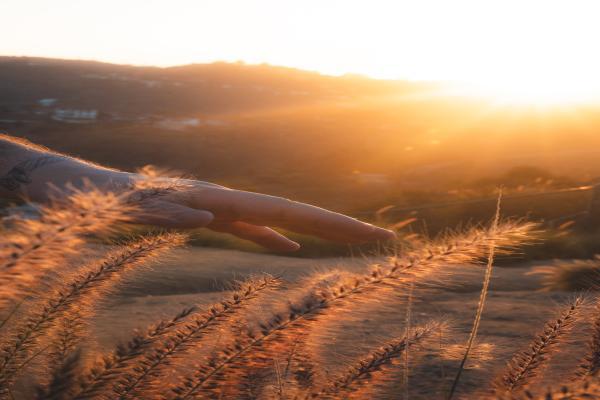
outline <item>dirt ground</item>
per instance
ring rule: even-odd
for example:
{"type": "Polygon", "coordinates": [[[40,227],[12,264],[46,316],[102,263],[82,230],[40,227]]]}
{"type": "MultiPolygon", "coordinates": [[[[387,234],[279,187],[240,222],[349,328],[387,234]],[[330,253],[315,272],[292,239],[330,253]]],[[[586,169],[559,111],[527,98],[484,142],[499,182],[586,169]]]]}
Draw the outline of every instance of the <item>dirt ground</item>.
{"type": "MultiPolygon", "coordinates": [[[[193,248],[180,251],[170,259],[135,277],[120,291],[114,294],[94,323],[99,346],[107,349],[120,341],[126,340],[134,329],[145,327],[160,318],[172,316],[185,306],[209,304],[223,296],[228,282],[262,272],[281,275],[292,282],[313,271],[326,271],[335,268],[357,272],[365,269],[366,261],[359,259],[324,259],[310,260],[213,249],[193,248]]],[[[558,304],[573,297],[573,293],[551,293],[540,291],[539,276],[526,275],[534,264],[520,264],[495,268],[490,291],[477,342],[476,355],[464,373],[459,388],[459,398],[470,399],[485,391],[515,351],[524,348],[535,333],[541,330],[545,321],[556,313],[558,304]]],[[[413,320],[415,324],[433,318],[448,320],[452,328],[450,338],[440,338],[440,352],[436,355],[423,355],[411,361],[408,389],[408,399],[443,398],[449,387],[459,362],[456,355],[460,353],[460,344],[465,342],[471,327],[480,292],[483,269],[479,268],[461,281],[432,288],[417,288],[413,308],[413,320]]],[[[320,345],[320,359],[324,374],[335,374],[339,369],[339,360],[352,360],[404,329],[406,317],[406,302],[392,300],[404,294],[388,293],[378,301],[360,306],[355,310],[344,309],[341,317],[320,326],[321,333],[315,339],[320,345]]],[[[544,382],[550,382],[560,373],[571,370],[582,353],[575,344],[569,344],[574,350],[561,352],[553,361],[553,367],[547,372],[544,382]]],[[[397,391],[386,394],[384,398],[402,398],[407,395],[403,389],[397,389],[401,374],[390,373],[390,384],[397,391]]],[[[571,340],[576,344],[586,339],[582,333],[571,340]]]]}

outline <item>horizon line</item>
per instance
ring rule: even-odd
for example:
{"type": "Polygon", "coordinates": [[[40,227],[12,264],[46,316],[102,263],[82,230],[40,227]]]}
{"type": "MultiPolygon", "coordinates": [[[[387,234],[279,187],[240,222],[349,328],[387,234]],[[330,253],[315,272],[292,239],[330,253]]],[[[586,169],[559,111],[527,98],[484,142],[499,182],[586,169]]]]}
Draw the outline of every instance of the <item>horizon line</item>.
{"type": "Polygon", "coordinates": [[[242,60],[228,60],[222,59],[207,61],[159,65],[157,64],[135,63],[122,62],[89,58],[72,58],[56,56],[29,55],[17,54],[0,54],[0,58],[35,59],[78,62],[85,62],[127,67],[142,68],[149,68],[166,69],[198,65],[212,65],[221,63],[231,65],[235,64],[254,67],[267,66],[275,68],[289,69],[319,75],[323,77],[340,78],[345,78],[352,77],[378,81],[420,83],[424,84],[449,83],[458,82],[454,80],[434,79],[394,78],[389,78],[372,76],[368,74],[356,72],[346,72],[339,74],[327,73],[314,69],[303,68],[295,66],[277,64],[273,64],[266,62],[255,63],[242,60]]]}

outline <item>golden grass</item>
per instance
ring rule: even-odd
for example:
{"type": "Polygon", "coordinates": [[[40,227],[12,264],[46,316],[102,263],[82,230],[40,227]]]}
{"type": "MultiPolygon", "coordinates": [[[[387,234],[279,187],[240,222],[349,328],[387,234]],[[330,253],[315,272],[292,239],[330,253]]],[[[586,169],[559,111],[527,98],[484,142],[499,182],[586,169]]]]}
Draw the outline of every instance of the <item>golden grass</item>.
{"type": "MultiPolygon", "coordinates": [[[[14,398],[15,383],[23,379],[36,385],[35,399],[180,399],[205,398],[310,399],[386,398],[386,387],[399,387],[396,398],[407,395],[409,368],[418,368],[421,360],[444,357],[436,341],[441,330],[446,338],[454,334],[440,318],[423,323],[412,311],[413,301],[419,302],[420,288],[444,285],[461,270],[469,269],[468,265],[486,263],[484,284],[471,334],[461,358],[464,364],[474,343],[490,281],[494,253],[510,252],[531,239],[535,225],[513,221],[500,221],[498,212],[490,227],[476,227],[428,241],[422,240],[398,254],[368,267],[362,274],[334,273],[314,275],[298,283],[286,283],[276,276],[255,276],[239,284],[222,301],[207,307],[194,306],[134,334],[130,341],[109,352],[98,352],[88,333],[90,318],[98,309],[103,298],[132,271],[153,260],[160,260],[170,251],[186,243],[186,235],[168,232],[139,237],[114,246],[107,254],[78,266],[72,256],[85,244],[86,234],[107,232],[115,221],[124,220],[133,207],[131,193],[125,198],[92,190],[75,192],[70,199],[42,210],[40,220],[20,221],[5,230],[6,244],[0,253],[0,281],[31,286],[36,297],[26,298],[17,309],[14,301],[23,297],[23,289],[3,289],[0,293],[6,299],[0,331],[0,398],[14,398]],[[325,371],[314,354],[313,342],[327,322],[349,316],[362,305],[385,306],[391,296],[408,308],[406,323],[364,356],[340,358],[336,371],[325,371]],[[394,370],[401,371],[404,379],[393,379],[394,370]],[[32,278],[24,272],[39,267],[32,278]],[[258,314],[258,305],[270,304],[258,314]],[[72,267],[62,268],[70,258],[72,267]],[[50,276],[46,285],[40,277],[50,276]]],[[[497,398],[541,398],[558,399],[597,398],[599,316],[594,312],[593,332],[586,358],[581,363],[578,382],[559,382],[557,390],[535,387],[551,360],[551,354],[560,351],[568,332],[577,328],[584,298],[578,297],[556,318],[550,321],[527,349],[516,354],[505,372],[487,391],[497,398]]],[[[164,188],[143,187],[144,194],[155,195],[164,188]]],[[[439,387],[440,382],[431,382],[431,387],[439,387]]]]}
{"type": "Polygon", "coordinates": [[[562,290],[569,291],[582,291],[592,289],[596,289],[600,287],[600,257],[596,255],[593,259],[587,260],[582,260],[560,261],[551,266],[542,266],[536,267],[529,273],[532,275],[537,275],[541,277],[542,284],[545,290],[550,291],[562,290]]]}
{"type": "Polygon", "coordinates": [[[497,392],[511,392],[531,384],[534,379],[540,375],[540,370],[546,365],[553,353],[560,349],[560,344],[564,341],[566,336],[574,326],[576,322],[584,303],[584,298],[579,296],[569,304],[559,314],[556,319],[546,323],[542,332],[538,334],[530,344],[527,349],[517,353],[509,363],[506,370],[502,376],[496,380],[494,387],[497,392]]]}
{"type": "MultiPolygon", "coordinates": [[[[448,400],[451,400],[454,395],[456,389],[478,332],[486,300],[491,279],[495,253],[496,249],[496,245],[494,241],[489,242],[489,249],[487,259],[487,263],[483,283],[473,325],[469,337],[462,360],[452,385],[448,396],[448,400]]],[[[500,191],[497,202],[496,211],[491,227],[492,236],[494,237],[500,220],[500,210],[502,198],[502,191],[500,191]]]]}
{"type": "Polygon", "coordinates": [[[136,398],[136,393],[150,393],[160,384],[161,371],[169,366],[172,358],[176,357],[190,348],[195,346],[218,325],[226,323],[238,312],[244,309],[251,300],[280,284],[280,279],[267,276],[263,278],[244,282],[239,289],[232,294],[230,299],[226,299],[210,307],[206,311],[196,313],[188,317],[189,321],[183,327],[167,337],[160,345],[137,361],[135,370],[124,374],[113,389],[121,399],[128,398],[136,398]]]}
{"type": "Polygon", "coordinates": [[[15,377],[22,369],[23,364],[32,353],[39,349],[40,345],[39,339],[44,335],[62,319],[72,317],[72,312],[89,313],[93,308],[96,300],[101,296],[129,270],[154,257],[158,257],[166,251],[176,246],[183,244],[185,237],[178,234],[165,234],[155,236],[145,237],[124,245],[118,249],[108,254],[104,259],[81,268],[81,272],[58,288],[50,291],[46,298],[33,305],[21,323],[17,324],[9,333],[3,335],[0,347],[0,387],[10,387],[15,377]]]}
{"type": "Polygon", "coordinates": [[[67,258],[78,253],[84,243],[84,235],[105,233],[111,229],[117,221],[126,221],[134,208],[127,200],[127,194],[115,194],[90,188],[86,191],[74,190],[74,193],[65,200],[54,200],[51,205],[39,207],[40,219],[13,219],[12,228],[6,231],[0,244],[0,301],[6,304],[9,300],[13,300],[31,292],[32,288],[37,288],[39,284],[38,280],[48,271],[53,271],[62,265],[67,258]]]}
{"type": "Polygon", "coordinates": [[[347,398],[354,397],[353,392],[358,390],[364,385],[375,386],[378,380],[382,380],[386,376],[382,372],[382,368],[391,366],[394,361],[400,358],[412,346],[419,344],[423,341],[430,338],[443,328],[444,324],[437,321],[433,321],[425,325],[416,327],[400,338],[392,340],[387,343],[364,358],[358,361],[355,365],[351,365],[346,372],[336,378],[331,380],[326,386],[319,391],[312,393],[309,397],[316,398],[347,398]]]}

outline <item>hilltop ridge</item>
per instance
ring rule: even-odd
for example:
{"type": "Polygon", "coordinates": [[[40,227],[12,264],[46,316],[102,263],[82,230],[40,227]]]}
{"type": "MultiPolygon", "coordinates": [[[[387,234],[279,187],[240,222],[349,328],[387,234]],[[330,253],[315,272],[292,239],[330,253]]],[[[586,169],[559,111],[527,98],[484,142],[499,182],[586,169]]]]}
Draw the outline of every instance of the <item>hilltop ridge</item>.
{"type": "Polygon", "coordinates": [[[41,99],[50,98],[58,100],[56,106],[96,109],[105,114],[126,118],[137,118],[149,114],[177,116],[199,113],[223,113],[354,99],[413,90],[423,85],[397,81],[384,81],[354,76],[334,77],[287,67],[218,62],[207,64],[195,64],[164,68],[121,65],[90,61],[63,60],[28,57],[0,57],[0,112],[15,113],[34,106],[41,99]]]}

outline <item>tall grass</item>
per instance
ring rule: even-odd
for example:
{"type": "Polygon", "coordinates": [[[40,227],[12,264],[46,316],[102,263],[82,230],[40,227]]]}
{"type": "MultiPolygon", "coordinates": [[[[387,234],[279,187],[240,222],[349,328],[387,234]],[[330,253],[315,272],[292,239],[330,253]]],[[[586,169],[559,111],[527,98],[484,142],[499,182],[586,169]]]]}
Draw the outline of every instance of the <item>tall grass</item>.
{"type": "Polygon", "coordinates": [[[117,221],[126,221],[134,210],[134,206],[127,202],[128,193],[116,194],[90,188],[86,191],[73,190],[73,194],[64,200],[54,200],[50,205],[37,207],[41,218],[37,219],[12,218],[10,229],[6,229],[0,247],[0,301],[5,302],[31,292],[32,288],[39,288],[38,280],[48,271],[53,271],[62,265],[68,257],[76,255],[82,247],[86,234],[103,234],[112,229],[117,221]]]}
{"type": "MultiPolygon", "coordinates": [[[[437,360],[442,352],[433,344],[442,330],[445,338],[454,335],[439,318],[423,322],[414,309],[431,288],[445,285],[463,270],[477,270],[485,264],[485,279],[467,349],[457,370],[467,375],[464,365],[480,324],[495,254],[512,251],[531,240],[534,224],[500,220],[498,211],[490,227],[476,227],[428,241],[422,240],[388,258],[380,257],[360,273],[317,274],[300,282],[284,282],[282,278],[265,275],[250,278],[224,294],[223,300],[207,307],[193,306],[133,334],[131,340],[110,350],[98,350],[90,334],[95,322],[90,318],[101,311],[99,304],[133,271],[150,262],[160,262],[166,254],[186,243],[186,235],[171,232],[155,233],[105,247],[105,253],[83,264],[75,259],[89,235],[107,233],[116,221],[125,221],[141,197],[103,193],[92,189],[74,192],[69,199],[42,209],[38,220],[20,220],[5,228],[0,260],[0,281],[15,284],[0,290],[5,301],[0,336],[0,398],[75,399],[181,399],[204,398],[309,399],[385,398],[393,386],[397,399],[408,392],[409,366],[414,372],[424,360],[437,360]],[[344,356],[325,366],[314,341],[331,321],[346,321],[366,304],[374,314],[378,308],[408,306],[404,327],[386,331],[387,337],[358,357],[344,356]],[[396,370],[406,378],[399,380],[392,377],[396,370]],[[36,390],[23,391],[23,382],[36,390]]],[[[549,355],[560,350],[569,331],[575,329],[584,303],[579,296],[556,318],[549,322],[528,349],[516,354],[505,373],[489,389],[497,398],[576,398],[583,393],[596,393],[598,317],[593,327],[595,332],[580,370],[581,380],[547,391],[534,385],[552,359],[549,355]],[[557,397],[559,393],[574,393],[571,397],[557,397]]],[[[146,187],[141,198],[177,188],[146,187]]],[[[430,383],[432,389],[444,384],[452,383],[438,380],[430,383]]]]}
{"type": "Polygon", "coordinates": [[[368,385],[372,386],[385,375],[380,373],[375,376],[376,372],[381,372],[384,367],[389,366],[397,359],[401,359],[402,355],[406,353],[410,347],[419,344],[424,340],[429,339],[441,329],[443,329],[443,323],[437,321],[433,321],[425,325],[416,327],[401,337],[390,341],[364,358],[349,367],[347,371],[338,377],[333,379],[323,388],[319,391],[311,394],[312,398],[346,398],[350,396],[352,392],[357,390],[364,385],[368,385]]]}
{"type": "Polygon", "coordinates": [[[528,385],[537,377],[540,375],[540,371],[548,362],[552,354],[560,349],[560,345],[564,342],[566,334],[572,329],[575,323],[584,303],[584,298],[580,296],[567,305],[565,309],[560,312],[557,318],[546,323],[542,332],[538,334],[530,344],[527,349],[517,353],[509,363],[507,368],[503,375],[497,379],[494,386],[497,392],[511,392],[528,385]]]}
{"type": "MultiPolygon", "coordinates": [[[[429,243],[421,248],[411,251],[403,258],[391,258],[387,264],[374,266],[369,273],[352,278],[345,282],[311,293],[299,302],[290,304],[281,311],[259,324],[258,330],[248,329],[241,333],[237,339],[227,347],[213,354],[194,374],[184,378],[173,390],[179,400],[192,398],[205,391],[211,391],[214,385],[211,380],[216,379],[223,385],[233,386],[238,378],[235,373],[222,376],[225,370],[236,366],[249,352],[262,353],[262,357],[272,357],[273,348],[281,352],[281,345],[285,345],[295,333],[312,328],[321,315],[330,313],[340,306],[351,304],[355,298],[368,297],[391,288],[397,290],[405,289],[411,282],[418,282],[437,272],[442,273],[441,265],[473,262],[485,255],[485,249],[492,240],[505,247],[515,244],[515,237],[524,236],[530,227],[508,223],[502,225],[494,232],[488,230],[471,230],[463,236],[448,237],[438,242],[429,243]]],[[[236,367],[235,372],[241,369],[236,367]]]]}
{"type": "Polygon", "coordinates": [[[136,397],[135,393],[149,393],[157,383],[150,379],[160,377],[160,372],[171,364],[171,359],[195,346],[217,326],[226,323],[232,319],[236,313],[244,309],[250,301],[264,292],[277,286],[280,282],[278,278],[270,277],[266,277],[259,279],[246,281],[242,284],[241,288],[233,293],[230,299],[226,299],[210,307],[206,311],[196,313],[189,317],[190,321],[182,328],[167,337],[160,345],[137,361],[135,371],[123,374],[117,386],[113,389],[121,399],[136,397]]]}
{"type": "Polygon", "coordinates": [[[592,376],[597,376],[600,369],[600,303],[597,299],[594,309],[594,314],[592,322],[592,335],[589,341],[588,350],[584,358],[580,364],[577,373],[580,377],[585,378],[592,376]]]}
{"type": "Polygon", "coordinates": [[[21,323],[17,324],[8,334],[4,334],[0,346],[0,388],[10,386],[16,376],[22,369],[22,365],[28,357],[40,347],[39,339],[62,319],[71,317],[73,312],[89,313],[94,306],[93,302],[101,296],[129,270],[154,257],[160,257],[165,251],[182,244],[185,239],[181,234],[164,234],[156,236],[144,237],[133,242],[123,245],[118,249],[111,252],[102,260],[82,267],[80,272],[60,287],[51,291],[46,298],[31,306],[29,311],[21,323]]]}
{"type": "MultiPolygon", "coordinates": [[[[491,279],[496,247],[495,242],[491,241],[489,244],[489,248],[484,278],[473,326],[470,333],[466,348],[455,378],[453,382],[448,396],[448,400],[452,399],[458,384],[471,350],[475,341],[479,328],[486,300],[491,279]]],[[[498,197],[495,215],[491,227],[492,234],[495,234],[500,220],[500,210],[502,198],[502,191],[500,190],[498,197]]]]}

